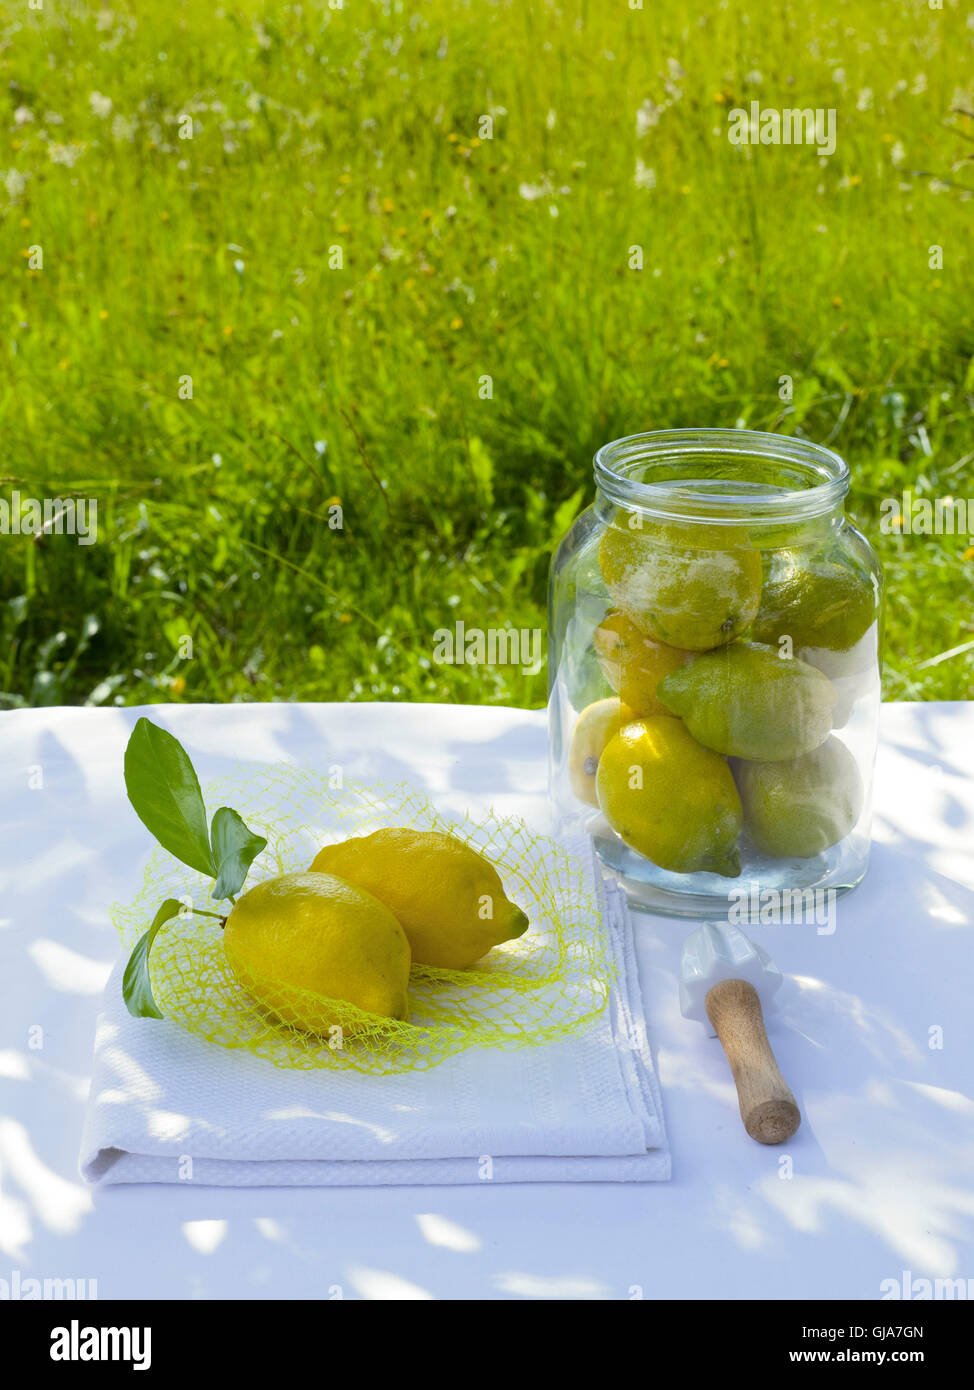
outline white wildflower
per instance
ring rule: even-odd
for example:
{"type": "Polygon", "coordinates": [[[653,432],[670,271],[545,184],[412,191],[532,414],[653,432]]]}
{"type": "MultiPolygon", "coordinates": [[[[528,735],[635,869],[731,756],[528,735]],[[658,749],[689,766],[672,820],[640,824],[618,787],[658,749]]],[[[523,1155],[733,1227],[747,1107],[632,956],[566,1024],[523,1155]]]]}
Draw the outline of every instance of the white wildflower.
{"type": "Polygon", "coordinates": [[[134,138],[136,131],[136,122],[125,117],[120,114],[116,114],[113,119],[111,129],[113,138],[117,141],[124,141],[131,142],[134,138]]]}
{"type": "Polygon", "coordinates": [[[35,118],[30,108],[24,105],[19,105],[14,112],[14,121],[16,126],[21,126],[27,123],[33,122],[35,118]]]}
{"type": "Polygon", "coordinates": [[[112,113],[113,107],[113,102],[110,98],[97,91],[93,91],[89,97],[89,104],[94,115],[102,118],[106,118],[112,113]]]}
{"type": "Polygon", "coordinates": [[[890,158],[892,163],[895,167],[899,167],[904,161],[906,157],[906,151],[901,141],[896,141],[892,147],[890,153],[890,158]]]}
{"type": "Polygon", "coordinates": [[[636,130],[637,138],[643,138],[649,131],[657,125],[663,108],[655,104],[651,99],[647,98],[636,111],[636,130]]]}
{"type": "Polygon", "coordinates": [[[455,277],[444,289],[445,294],[460,292],[464,294],[468,303],[475,303],[475,290],[470,286],[465,284],[459,277],[455,277]]]}
{"type": "Polygon", "coordinates": [[[857,99],[857,109],[861,111],[871,110],[873,103],[873,90],[868,87],[864,87],[860,92],[857,99]]]}
{"type": "Polygon", "coordinates": [[[633,183],[636,187],[642,189],[654,189],[656,186],[656,175],[654,169],[645,165],[641,159],[637,158],[636,162],[636,166],[633,183]]]}
{"type": "Polygon", "coordinates": [[[21,196],[26,186],[26,176],[17,169],[10,169],[4,174],[3,178],[7,193],[11,200],[15,200],[21,196]]]}
{"type": "Polygon", "coordinates": [[[48,148],[48,154],[52,163],[64,165],[69,168],[74,166],[83,151],[81,145],[52,143],[48,148]]]}

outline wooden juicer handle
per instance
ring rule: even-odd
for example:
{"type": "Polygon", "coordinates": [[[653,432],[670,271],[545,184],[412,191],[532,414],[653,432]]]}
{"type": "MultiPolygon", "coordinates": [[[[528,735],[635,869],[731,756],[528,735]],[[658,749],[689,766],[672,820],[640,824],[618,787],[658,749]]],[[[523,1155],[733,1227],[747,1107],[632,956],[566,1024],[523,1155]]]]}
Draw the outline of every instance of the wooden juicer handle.
{"type": "Polygon", "coordinates": [[[726,1054],[737,1089],[741,1116],[748,1134],[759,1143],[771,1145],[783,1143],[793,1135],[799,1126],[801,1117],[797,1104],[779,1069],[767,1037],[759,996],[752,985],[741,979],[728,979],[710,989],[705,998],[706,1012],[726,1054]]]}

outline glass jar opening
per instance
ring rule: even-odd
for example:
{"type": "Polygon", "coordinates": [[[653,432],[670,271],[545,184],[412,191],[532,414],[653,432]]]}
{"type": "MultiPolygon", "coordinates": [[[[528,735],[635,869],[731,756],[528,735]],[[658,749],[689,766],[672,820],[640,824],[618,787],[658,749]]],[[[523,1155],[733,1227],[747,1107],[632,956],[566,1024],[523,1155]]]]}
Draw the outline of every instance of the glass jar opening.
{"type": "Polygon", "coordinates": [[[793,437],[755,431],[708,428],[649,432],[613,441],[600,448],[594,458],[595,479],[601,494],[617,506],[665,520],[699,521],[718,525],[754,521],[800,521],[828,515],[840,507],[849,488],[849,470],[842,457],[826,447],[793,437]]]}

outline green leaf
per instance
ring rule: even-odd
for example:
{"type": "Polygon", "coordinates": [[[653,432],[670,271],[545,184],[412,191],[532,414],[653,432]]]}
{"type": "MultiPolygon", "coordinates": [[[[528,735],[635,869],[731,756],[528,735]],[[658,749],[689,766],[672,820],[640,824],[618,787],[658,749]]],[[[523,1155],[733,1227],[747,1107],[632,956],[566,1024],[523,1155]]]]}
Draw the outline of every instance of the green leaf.
{"type": "Polygon", "coordinates": [[[823,393],[823,387],[821,382],[816,376],[803,376],[795,387],[792,404],[792,414],[788,421],[789,431],[804,420],[815,403],[823,393]]]}
{"type": "Polygon", "coordinates": [[[580,487],[559,505],[554,514],[551,529],[551,545],[553,549],[557,545],[574,520],[586,494],[586,487],[580,487]]]}
{"type": "Polygon", "coordinates": [[[221,807],[214,815],[211,828],[212,858],[218,873],[212,896],[218,899],[229,898],[236,894],[244,883],[250,866],[254,859],[266,846],[267,839],[249,830],[237,812],[227,807],[221,807]]]}
{"type": "Polygon", "coordinates": [[[180,654],[182,643],[189,634],[187,630],[188,626],[186,617],[177,616],[170,619],[162,625],[162,630],[175,651],[180,654]]]}
{"type": "Polygon", "coordinates": [[[162,925],[180,913],[182,905],[178,899],[166,899],[158,910],[152,924],[133,949],[123,976],[123,996],[129,1012],[134,1017],[164,1018],[153,999],[148,964],[149,953],[154,939],[162,925]]]}
{"type": "Polygon", "coordinates": [[[481,498],[490,506],[493,502],[494,463],[481,438],[474,436],[468,440],[468,454],[471,472],[481,498]]]}
{"type": "Polygon", "coordinates": [[[19,595],[12,598],[7,601],[7,606],[11,614],[12,621],[14,625],[18,625],[27,617],[28,600],[26,595],[19,595]]]}
{"type": "Polygon", "coordinates": [[[136,814],[164,848],[184,863],[212,877],[216,876],[207,832],[206,815],[199,784],[193,765],[178,740],[143,716],[137,722],[125,751],[124,769],[127,792],[136,814]]]}
{"type": "Polygon", "coordinates": [[[816,359],[816,368],[818,372],[837,384],[842,391],[852,393],[858,388],[842,365],[836,360],[818,355],[816,359]]]}

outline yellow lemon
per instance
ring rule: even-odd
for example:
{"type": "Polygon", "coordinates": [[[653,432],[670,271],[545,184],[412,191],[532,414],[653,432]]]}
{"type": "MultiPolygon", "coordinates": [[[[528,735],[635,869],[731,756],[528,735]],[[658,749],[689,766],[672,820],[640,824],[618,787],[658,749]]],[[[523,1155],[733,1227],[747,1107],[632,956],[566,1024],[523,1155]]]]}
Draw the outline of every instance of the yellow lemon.
{"type": "Polygon", "coordinates": [[[576,798],[597,808],[596,777],[599,760],[606,744],[622,725],[635,717],[635,713],[614,696],[588,705],[580,714],[573,731],[568,758],[571,784],[576,798]]]}
{"type": "Polygon", "coordinates": [[[249,994],[284,1022],[313,1033],[326,1033],[336,1018],[326,1005],[316,1002],[315,995],[352,1004],[365,1012],[399,1020],[408,1017],[407,987],[410,967],[410,948],[402,928],[390,909],[370,894],[326,873],[288,873],[253,886],[237,900],[226,922],[223,941],[229,965],[249,994]]]}
{"type": "Polygon", "coordinates": [[[656,641],[643,632],[622,612],[608,614],[593,634],[593,646],[603,673],[624,704],[628,705],[637,716],[669,713],[657,697],[656,692],[660,679],[692,659],[692,654],[656,641]]]}
{"type": "Polygon", "coordinates": [[[463,969],[477,962],[496,944],[521,936],[528,928],[527,915],[507,899],[498,871],[490,862],[452,834],[404,829],[385,829],[321,849],[311,867],[313,872],[334,873],[379,898],[398,919],[408,939],[414,961],[447,969],[463,969]]]}
{"type": "Polygon", "coordinates": [[[658,641],[685,651],[705,651],[732,641],[748,627],[759,610],[762,577],[761,555],[747,546],[747,533],[742,528],[645,521],[633,528],[625,513],[619,512],[604,533],[599,548],[600,570],[616,606],[640,628],[658,641]]]}
{"type": "Polygon", "coordinates": [[[660,698],[673,713],[683,718],[691,734],[702,744],[716,752],[757,761],[774,761],[794,758],[819,746],[828,736],[832,727],[832,710],[836,697],[830,681],[822,672],[797,658],[782,658],[776,649],[755,643],[737,642],[699,656],[693,664],[664,678],[659,687],[660,698]]]}
{"type": "Polygon", "coordinates": [[[605,747],[596,776],[599,804],[608,822],[624,842],[663,869],[679,873],[706,871],[736,878],[742,869],[737,840],[742,824],[742,806],[726,759],[698,744],[680,720],[666,715],[631,721],[605,747]]]}

